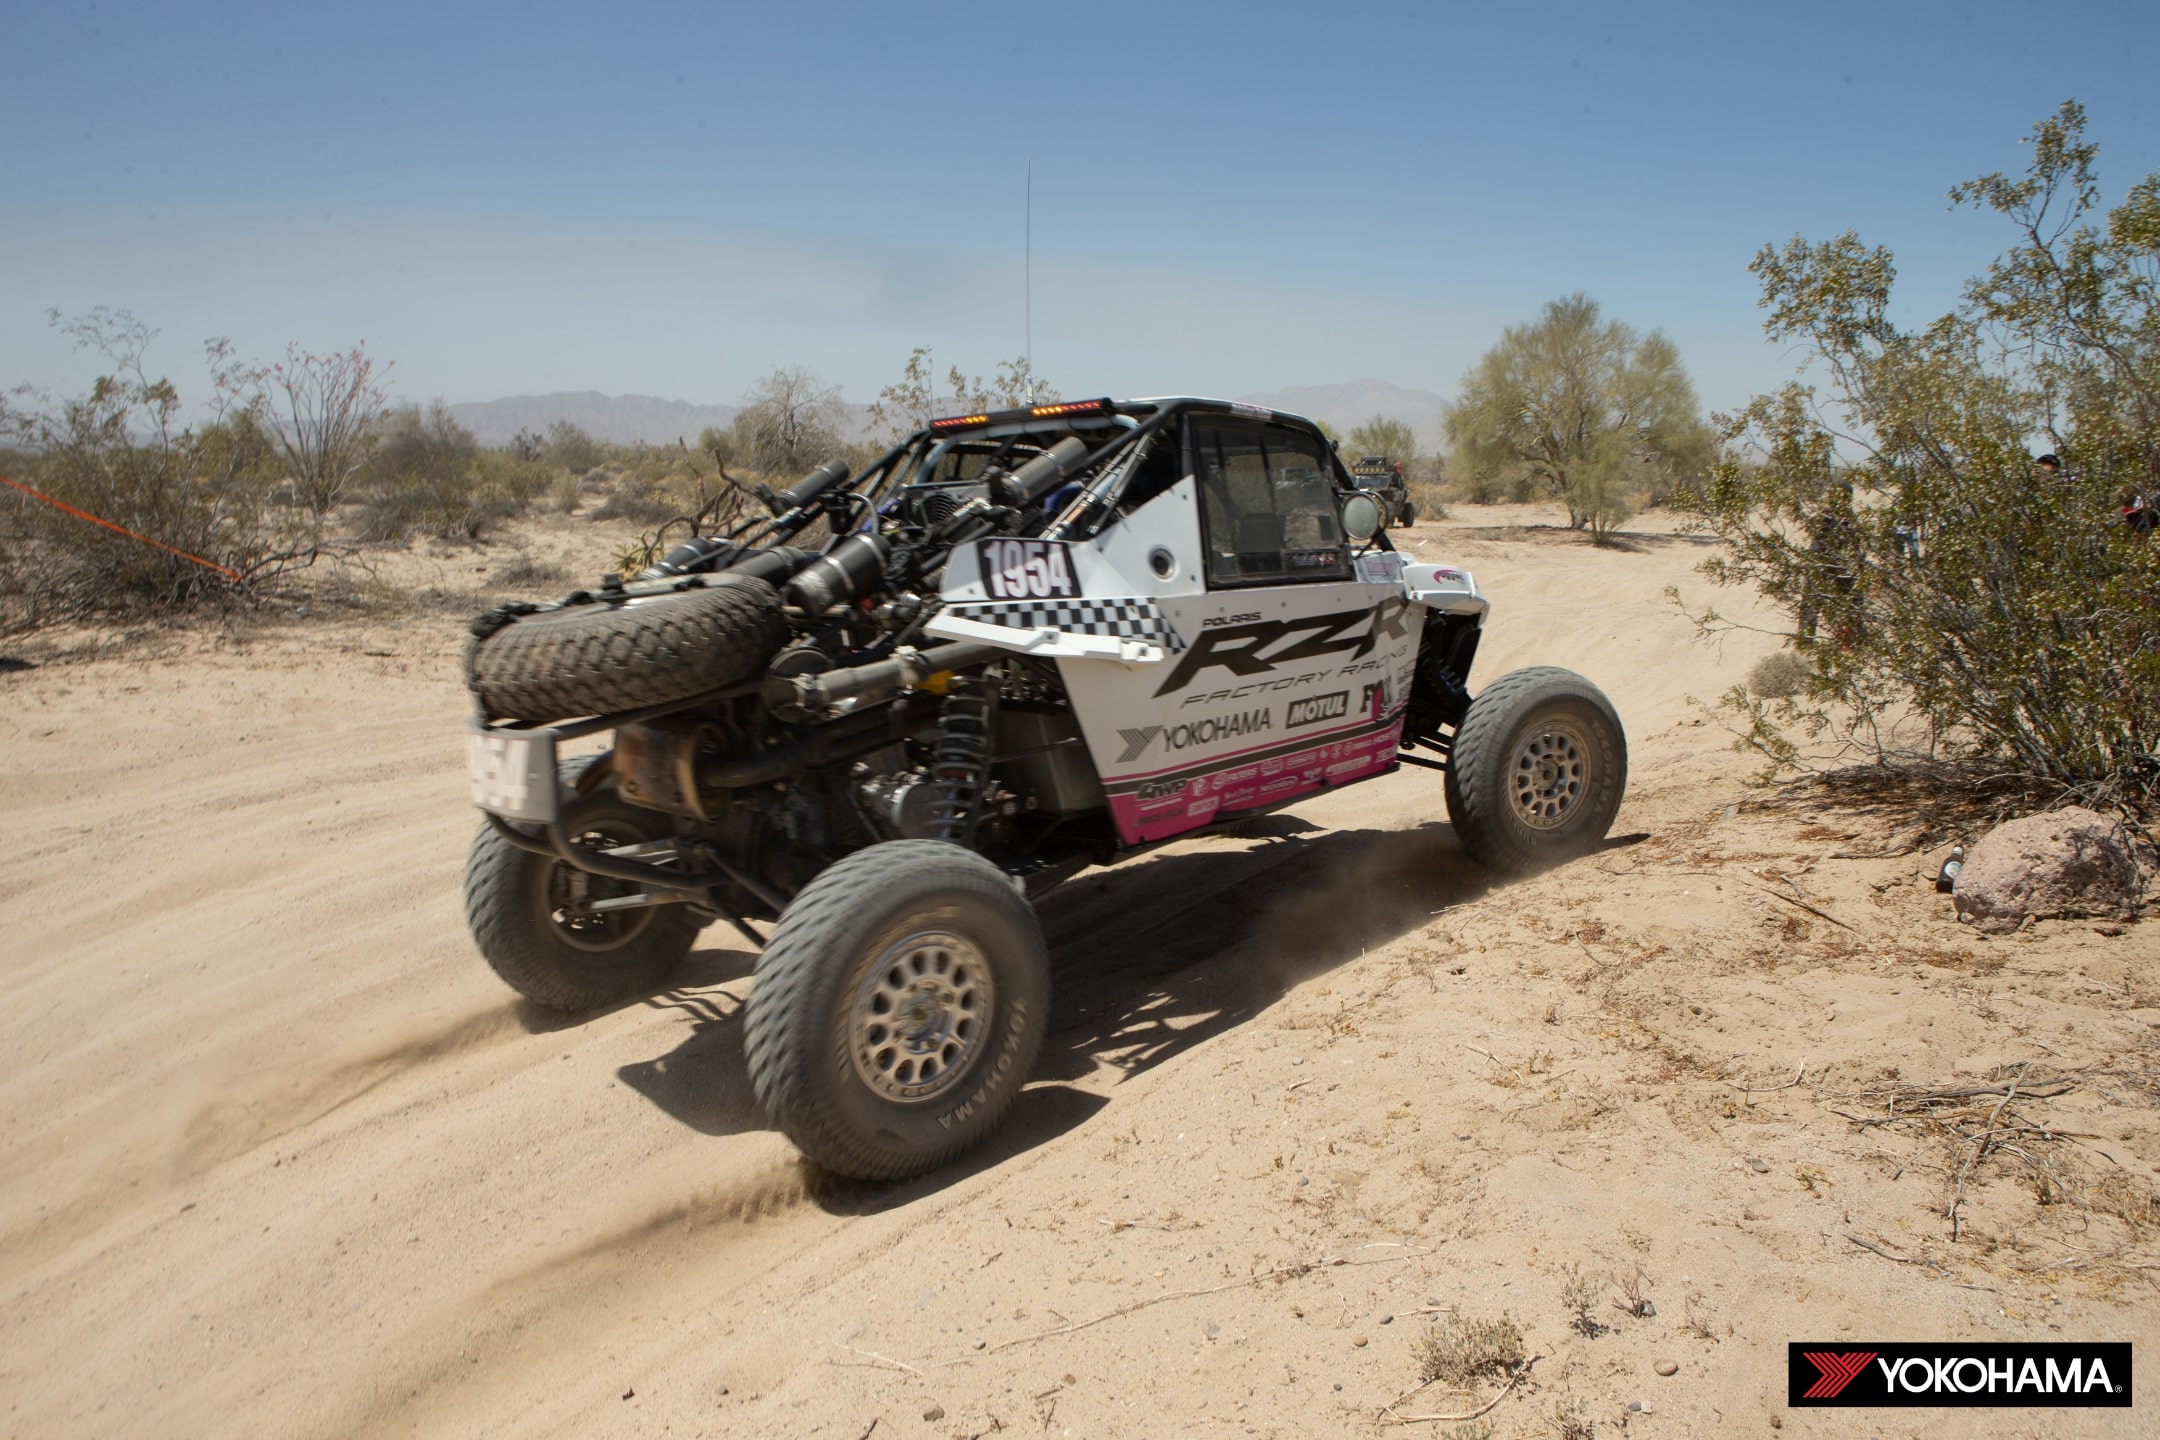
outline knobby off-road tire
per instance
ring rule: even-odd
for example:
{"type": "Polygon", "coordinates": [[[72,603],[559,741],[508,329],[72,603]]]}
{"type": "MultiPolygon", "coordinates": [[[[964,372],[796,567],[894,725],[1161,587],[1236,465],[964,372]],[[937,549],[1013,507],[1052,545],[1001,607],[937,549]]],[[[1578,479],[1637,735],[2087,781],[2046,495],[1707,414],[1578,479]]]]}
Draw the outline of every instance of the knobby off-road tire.
{"type": "Polygon", "coordinates": [[[570,716],[618,712],[679,699],[755,676],[785,640],[787,632],[778,594],[762,580],[724,577],[709,586],[614,604],[597,602],[526,616],[467,646],[466,683],[489,716],[539,722],[570,716]]]}
{"type": "Polygon", "coordinates": [[[1445,787],[1448,814],[1469,855],[1480,864],[1503,872],[1528,873],[1583,855],[1606,836],[1619,808],[1626,783],[1626,746],[1621,723],[1608,699],[1585,678],[1557,667],[1537,667],[1507,674],[1476,696],[1452,743],[1445,787]]]}
{"type": "Polygon", "coordinates": [[[1400,523],[1403,528],[1413,527],[1416,522],[1416,509],[1414,503],[1406,502],[1402,507],[1400,513],[1400,523]]]}
{"type": "Polygon", "coordinates": [[[1033,1067],[1048,1025],[1048,958],[1035,913],[1003,872],[977,854],[943,842],[904,840],[877,844],[834,863],[799,893],[780,918],[758,963],[746,1018],[745,1042],[752,1085],[769,1117],[807,1157],[833,1173],[868,1180],[896,1180],[937,1168],[977,1143],[1003,1119],[1033,1067]]]}
{"type": "MultiPolygon", "coordinates": [[[[464,899],[469,928],[483,957],[502,980],[528,999],[548,1009],[577,1013],[657,988],[682,964],[700,927],[697,919],[681,903],[637,908],[575,922],[558,917],[563,904],[581,895],[595,899],[636,892],[636,884],[587,873],[513,846],[484,823],[472,843],[465,874],[464,899]]],[[[664,817],[619,799],[610,780],[582,798],[573,794],[576,779],[591,762],[588,758],[563,765],[564,828],[574,842],[598,846],[624,845],[659,838],[667,826],[664,817]]]]}

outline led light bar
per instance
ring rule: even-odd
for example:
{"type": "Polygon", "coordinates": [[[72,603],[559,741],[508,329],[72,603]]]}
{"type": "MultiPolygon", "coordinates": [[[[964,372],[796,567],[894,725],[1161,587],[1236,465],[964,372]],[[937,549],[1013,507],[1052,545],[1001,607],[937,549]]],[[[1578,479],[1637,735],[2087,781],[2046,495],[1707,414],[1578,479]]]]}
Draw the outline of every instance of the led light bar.
{"type": "Polygon", "coordinates": [[[949,417],[933,420],[928,428],[934,432],[946,432],[1020,420],[1059,418],[1070,416],[1109,413],[1114,407],[1114,402],[1106,397],[1091,400],[1049,403],[1035,406],[949,417]]]}

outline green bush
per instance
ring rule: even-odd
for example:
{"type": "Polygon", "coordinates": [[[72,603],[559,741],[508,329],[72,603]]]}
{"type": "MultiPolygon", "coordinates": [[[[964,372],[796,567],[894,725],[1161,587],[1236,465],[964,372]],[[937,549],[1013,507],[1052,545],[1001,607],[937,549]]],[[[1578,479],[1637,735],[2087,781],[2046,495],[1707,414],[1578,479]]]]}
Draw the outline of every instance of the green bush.
{"type": "Polygon", "coordinates": [[[27,409],[0,402],[0,428],[16,449],[8,475],[66,504],[147,538],[121,534],[10,489],[0,489],[6,536],[0,555],[0,622],[11,628],[99,616],[165,614],[248,597],[288,568],[313,561],[315,549],[307,519],[272,502],[284,476],[255,374],[233,364],[222,341],[210,344],[212,416],[186,425],[180,393],[168,379],[150,379],[143,358],[154,333],[124,311],[98,310],[80,320],[53,323],[102,356],[111,368],[82,397],[58,398],[25,389],[16,393],[27,409]]]}
{"type": "Polygon", "coordinates": [[[439,400],[425,410],[412,406],[401,407],[387,418],[373,453],[357,518],[357,532],[364,540],[399,541],[419,532],[452,539],[477,539],[490,526],[523,512],[531,498],[545,488],[554,473],[545,463],[507,451],[485,451],[439,400]]]}
{"type": "Polygon", "coordinates": [[[2038,795],[2147,807],[2160,799],[2160,617],[2160,549],[2117,517],[2122,497],[2160,490],[2160,296],[2150,279],[2160,251],[2160,175],[2146,177],[2097,225],[2096,149],[2082,141],[2084,114],[2073,102],[2035,129],[2031,166],[2020,180],[1993,175],[1952,190],[1952,198],[2006,216],[2018,231],[2013,247],[1969,285],[1961,307],[1916,331],[1889,320],[1892,256],[1849,233],[1827,243],[1766,247],[1756,258],[1771,337],[1812,347],[1835,400],[1795,383],[1720,421],[1727,453],[1707,484],[1674,499],[1730,548],[1704,569],[1720,583],[1749,585],[1793,617],[1792,645],[1814,670],[1805,698],[1768,702],[1736,688],[1725,700],[1748,724],[1747,740],[1781,768],[1802,763],[1793,732],[1832,739],[1872,759],[2008,778],[2038,795]],[[2067,464],[2059,476],[2033,463],[2027,447],[2054,450],[2067,464]]]}

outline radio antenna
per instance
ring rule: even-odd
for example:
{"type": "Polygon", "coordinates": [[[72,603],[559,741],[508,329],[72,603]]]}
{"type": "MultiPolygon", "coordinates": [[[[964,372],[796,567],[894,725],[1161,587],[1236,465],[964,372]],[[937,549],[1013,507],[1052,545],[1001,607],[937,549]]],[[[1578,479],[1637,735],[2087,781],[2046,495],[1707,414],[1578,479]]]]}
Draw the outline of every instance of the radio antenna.
{"type": "Polygon", "coordinates": [[[1024,360],[1030,380],[1030,401],[1036,398],[1037,387],[1032,370],[1032,282],[1031,263],[1032,241],[1032,158],[1028,157],[1026,164],[1026,176],[1024,210],[1024,360]]]}

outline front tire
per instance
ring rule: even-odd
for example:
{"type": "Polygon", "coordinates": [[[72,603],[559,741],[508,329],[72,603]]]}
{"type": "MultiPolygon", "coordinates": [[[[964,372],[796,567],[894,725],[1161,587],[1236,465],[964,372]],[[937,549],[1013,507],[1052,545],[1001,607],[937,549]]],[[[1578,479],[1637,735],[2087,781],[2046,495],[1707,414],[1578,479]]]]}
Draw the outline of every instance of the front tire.
{"type": "Polygon", "coordinates": [[[1004,872],[974,853],[945,842],[904,840],[878,844],[839,860],[805,887],[782,914],[759,960],[746,1018],[745,1043],[754,1092],[773,1121],[810,1160],[836,1174],[880,1182],[910,1177],[943,1165],[987,1136],[1009,1110],[1032,1068],[1048,1025],[1048,957],[1035,914],[1004,872]]]}
{"type": "MultiPolygon", "coordinates": [[[[581,1012],[658,988],[684,961],[700,927],[684,904],[662,904],[573,920],[562,912],[581,898],[598,899],[635,892],[637,885],[588,873],[513,846],[485,822],[473,841],[466,869],[464,895],[469,927],[482,956],[503,981],[530,1001],[554,1011],[581,1012]]],[[[605,849],[660,838],[668,826],[664,817],[621,800],[608,780],[582,798],[574,793],[575,782],[590,760],[565,765],[562,780],[565,830],[574,843],[605,849]]]]}
{"type": "Polygon", "coordinates": [[[1490,869],[1524,874],[1562,863],[1586,853],[1606,836],[1621,804],[1626,782],[1626,747],[1622,726],[1609,700],[1584,677],[1553,667],[1536,667],[1506,674],[1474,699],[1452,742],[1445,789],[1449,817],[1471,858],[1490,869]]]}

